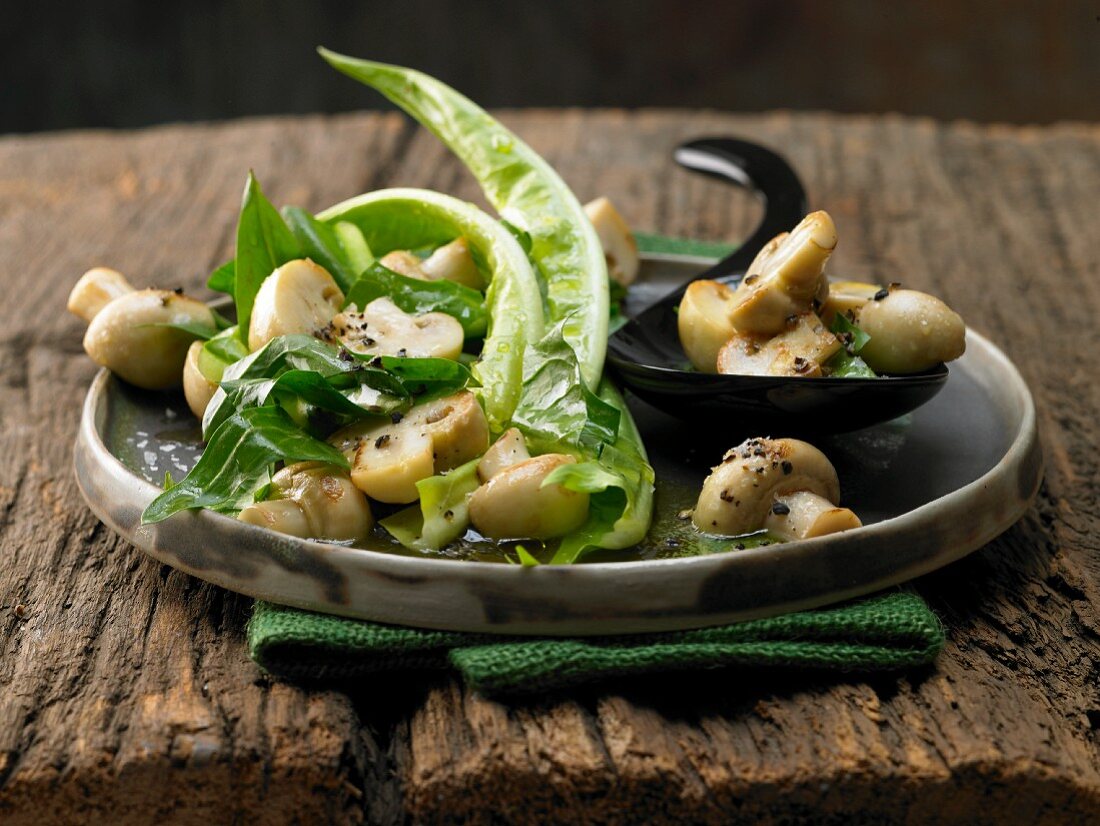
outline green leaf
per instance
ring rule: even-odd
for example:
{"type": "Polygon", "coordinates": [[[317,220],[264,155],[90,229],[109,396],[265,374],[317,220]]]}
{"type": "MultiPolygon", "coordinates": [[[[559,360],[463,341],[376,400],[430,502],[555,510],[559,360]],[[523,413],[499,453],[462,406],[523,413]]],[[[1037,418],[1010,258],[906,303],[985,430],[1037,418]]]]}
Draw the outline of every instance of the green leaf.
{"type": "Polygon", "coordinates": [[[229,260],[213,271],[208,278],[207,283],[207,287],[214,291],[225,293],[232,295],[235,290],[235,260],[229,260]]]}
{"type": "Polygon", "coordinates": [[[361,271],[357,271],[345,252],[334,227],[318,220],[308,212],[298,207],[285,207],[282,214],[286,223],[301,249],[303,256],[307,257],[328,271],[342,291],[346,295],[356,281],[361,271]]]}
{"type": "Polygon", "coordinates": [[[198,322],[152,322],[146,324],[136,325],[137,328],[158,327],[162,327],[174,329],[188,334],[197,339],[207,341],[217,334],[218,329],[198,322]]]}
{"type": "Polygon", "coordinates": [[[615,443],[603,445],[597,461],[564,466],[550,474],[549,479],[560,473],[558,483],[589,493],[589,518],[580,530],[563,538],[551,561],[552,565],[574,563],[590,550],[597,548],[624,548],[639,543],[647,533],[652,516],[654,483],[654,473],[646,458],[640,436],[621,396],[609,380],[605,378],[598,391],[601,400],[623,413],[615,443]]]}
{"type": "Polygon", "coordinates": [[[850,320],[843,313],[837,312],[834,316],[829,328],[840,340],[844,345],[846,350],[853,356],[857,355],[870,340],[870,336],[850,320]]]}
{"type": "Polygon", "coordinates": [[[381,525],[402,544],[410,549],[424,551],[440,549],[463,535],[469,523],[468,500],[480,483],[477,473],[478,458],[448,472],[422,480],[416,484],[420,497],[419,504],[410,506],[380,521],[381,525]]]}
{"type": "Polygon", "coordinates": [[[186,477],[156,498],[142,514],[142,524],[157,523],[184,509],[206,508],[225,513],[235,513],[254,500],[255,493],[267,482],[274,462],[320,461],[348,468],[348,460],[333,447],[309,436],[296,427],[284,411],[276,407],[258,407],[240,411],[225,421],[211,436],[206,447],[195,466],[186,477]]]}
{"type": "Polygon", "coordinates": [[[404,276],[392,271],[376,262],[362,274],[347,295],[347,304],[362,310],[372,301],[381,297],[388,297],[405,313],[419,314],[442,312],[453,317],[461,324],[466,338],[479,338],[484,336],[488,326],[488,313],[486,309],[484,296],[478,291],[457,283],[445,280],[425,281],[404,276]]]}
{"type": "Polygon", "coordinates": [[[844,349],[842,349],[831,358],[824,365],[826,375],[831,377],[846,378],[877,378],[877,374],[859,357],[850,354],[844,349]]]}
{"type": "Polygon", "coordinates": [[[336,221],[331,225],[346,258],[355,272],[360,273],[364,272],[375,260],[359,228],[350,222],[342,221],[336,221]]]}
{"type": "Polygon", "coordinates": [[[240,337],[246,342],[255,297],[262,283],[275,269],[291,260],[302,257],[301,247],[275,208],[264,196],[254,175],[250,171],[243,197],[236,237],[236,255],[234,265],[234,293],[240,337]]]}
{"type": "Polygon", "coordinates": [[[512,235],[498,222],[473,205],[439,193],[413,189],[391,189],[359,196],[322,212],[318,217],[325,222],[348,222],[359,228],[373,253],[382,254],[397,249],[411,249],[448,243],[458,237],[466,238],[479,269],[490,278],[485,300],[490,321],[479,359],[473,370],[481,388],[477,391],[493,431],[504,430],[519,397],[522,374],[522,357],[526,343],[539,339],[545,326],[539,285],[530,262],[512,235]]]}
{"type": "Polygon", "coordinates": [[[470,370],[459,362],[441,358],[406,358],[391,356],[383,356],[369,359],[372,365],[379,361],[381,368],[398,379],[407,393],[414,395],[420,395],[445,391],[452,392],[463,388],[470,382],[471,376],[470,370]]]}
{"type": "Polygon", "coordinates": [[[541,341],[529,347],[524,362],[524,379],[520,403],[513,416],[513,422],[525,435],[529,448],[536,453],[569,451],[582,454],[585,448],[596,449],[600,444],[615,442],[622,414],[619,410],[588,390],[581,379],[576,356],[563,334],[563,325],[559,324],[541,341]]]}
{"type": "Polygon", "coordinates": [[[247,346],[241,341],[235,325],[221,331],[205,343],[198,359],[199,370],[207,380],[216,383],[221,381],[224,371],[228,366],[247,356],[248,352],[247,346]]]}
{"type": "Polygon", "coordinates": [[[517,545],[515,549],[520,564],[525,567],[532,567],[539,566],[541,563],[522,545],[517,545]]]}
{"type": "Polygon", "coordinates": [[[487,198],[505,220],[531,236],[531,255],[546,283],[550,320],[569,319],[563,334],[578,355],[582,375],[589,389],[595,390],[601,378],[607,339],[609,308],[606,264],[601,244],[580,203],[559,176],[538,154],[469,99],[428,75],[410,69],[352,58],[323,49],[318,52],[334,68],[382,93],[437,136],[473,172],[487,198]]]}

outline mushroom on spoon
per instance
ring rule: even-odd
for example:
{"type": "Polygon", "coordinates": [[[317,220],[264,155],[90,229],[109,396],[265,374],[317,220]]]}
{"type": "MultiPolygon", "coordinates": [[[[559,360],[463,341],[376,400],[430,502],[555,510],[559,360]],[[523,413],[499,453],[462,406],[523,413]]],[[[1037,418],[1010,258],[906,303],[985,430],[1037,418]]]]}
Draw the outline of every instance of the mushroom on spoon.
{"type": "MultiPolygon", "coordinates": [[[[609,338],[607,360],[619,379],[641,398],[668,413],[693,420],[712,419],[747,427],[759,425],[774,431],[828,433],[850,431],[894,418],[921,406],[941,390],[949,372],[941,362],[917,374],[871,378],[849,378],[743,375],[720,375],[694,370],[680,340],[679,314],[686,299],[720,303],[724,297],[712,286],[705,295],[694,283],[717,282],[734,295],[750,267],[773,238],[796,227],[808,211],[804,189],[787,162],[769,150],[746,141],[725,138],[697,140],[680,146],[675,153],[676,160],[687,168],[748,188],[764,201],[765,213],[760,225],[739,249],[636,315],[609,338]]],[[[699,340],[717,354],[727,330],[721,325],[699,329],[699,340]]]]}

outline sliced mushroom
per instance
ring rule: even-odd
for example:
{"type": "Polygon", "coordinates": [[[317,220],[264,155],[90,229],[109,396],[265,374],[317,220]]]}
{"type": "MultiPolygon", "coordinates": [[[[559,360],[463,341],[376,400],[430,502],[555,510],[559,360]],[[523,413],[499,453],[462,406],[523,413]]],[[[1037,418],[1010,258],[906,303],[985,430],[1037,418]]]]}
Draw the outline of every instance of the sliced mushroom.
{"type": "Polygon", "coordinates": [[[187,351],[182,376],[183,387],[185,398],[190,409],[195,416],[201,420],[211,399],[218,388],[218,384],[209,380],[200,370],[199,361],[204,345],[204,341],[194,341],[187,351]]]}
{"type": "Polygon", "coordinates": [[[531,458],[525,443],[525,439],[517,428],[510,428],[501,435],[486,452],[478,464],[477,469],[480,480],[484,483],[505,469],[531,458]]]}
{"type": "Polygon", "coordinates": [[[345,428],[332,436],[329,441],[347,455],[352,463],[351,477],[357,487],[373,499],[386,503],[407,504],[418,499],[417,482],[470,461],[484,453],[489,443],[488,424],[483,411],[471,391],[461,392],[417,405],[398,421],[379,424],[364,423],[345,428]]]}
{"type": "Polygon", "coordinates": [[[240,520],[299,537],[343,541],[359,541],[369,534],[374,522],[369,503],[364,495],[356,488],[347,472],[337,467],[319,462],[303,462],[287,466],[272,476],[272,497],[247,507],[237,516],[240,520]]]}
{"type": "MultiPolygon", "coordinates": [[[[730,536],[741,535],[765,528],[769,515],[789,515],[795,510],[782,499],[794,493],[806,492],[822,499],[833,509],[839,502],[839,481],[834,467],[820,450],[805,442],[793,439],[755,439],[748,440],[727,452],[721,464],[715,467],[705,481],[693,514],[693,522],[698,529],[707,533],[730,536]]],[[[785,531],[801,530],[805,525],[822,530],[831,525],[859,526],[858,520],[853,513],[850,518],[835,515],[826,520],[811,519],[811,501],[803,498],[795,502],[799,509],[795,519],[776,526],[785,531]]]]}
{"type": "Polygon", "coordinates": [[[577,462],[574,457],[562,454],[546,454],[530,458],[518,430],[507,431],[496,444],[501,447],[491,458],[488,452],[478,467],[479,476],[489,477],[469,498],[469,513],[472,524],[482,535],[495,539],[548,539],[562,536],[579,528],[588,518],[589,494],[574,491],[557,484],[543,485],[545,478],[558,467],[577,462]],[[513,456],[517,461],[509,463],[513,456]]]}
{"type": "Polygon", "coordinates": [[[851,281],[834,281],[829,284],[828,295],[821,309],[820,315],[824,323],[830,325],[837,314],[846,316],[849,320],[854,319],[865,304],[872,300],[875,295],[881,291],[881,286],[874,284],[851,281]]]}
{"type": "Polygon", "coordinates": [[[254,352],[275,337],[294,334],[312,333],[327,324],[339,311],[344,302],[343,294],[328,271],[308,259],[297,259],[280,266],[264,280],[256,295],[249,324],[248,339],[249,346],[254,352]]]}
{"type": "Polygon", "coordinates": [[[858,326],[871,337],[859,354],[873,370],[884,373],[905,374],[920,372],[941,363],[959,358],[965,351],[965,325],[961,317],[937,297],[913,290],[895,289],[883,294],[883,290],[861,308],[856,318],[858,326]]]}
{"type": "Polygon", "coordinates": [[[824,267],[837,242],[837,233],[831,217],[824,210],[808,214],[789,234],[782,234],[773,239],[759,253],[736,291],[730,317],[733,326],[743,334],[773,335],[782,332],[789,317],[804,314],[812,309],[815,301],[819,302],[827,295],[828,287],[823,275],[824,267]]]}
{"type": "Polygon", "coordinates": [[[461,237],[438,248],[424,260],[409,251],[397,250],[388,253],[379,260],[382,265],[404,276],[426,281],[449,280],[477,290],[483,289],[485,285],[484,279],[477,267],[466,239],[461,237]]]}
{"type": "Polygon", "coordinates": [[[726,286],[716,281],[703,280],[690,283],[679,306],[677,316],[678,331],[682,347],[694,367],[701,372],[717,373],[717,356],[722,347],[737,331],[730,319],[734,293],[726,286]]]}
{"type": "Polygon", "coordinates": [[[421,269],[427,276],[429,280],[449,280],[477,290],[485,289],[485,281],[477,267],[466,239],[461,237],[436,249],[421,265],[421,269]]]}
{"type": "Polygon", "coordinates": [[[839,507],[824,497],[809,491],[800,491],[776,497],[762,527],[787,540],[810,538],[852,529],[862,526],[859,518],[849,509],[839,507]]]}
{"type": "Polygon", "coordinates": [[[129,383],[148,389],[164,389],[179,385],[187,352],[195,336],[166,324],[199,324],[214,329],[214,318],[209,308],[201,302],[173,291],[161,290],[141,290],[126,293],[110,301],[95,314],[84,336],[84,348],[94,362],[111,370],[129,383]]]}
{"type": "Polygon", "coordinates": [[[438,312],[417,315],[406,313],[387,297],[380,297],[369,303],[362,312],[345,311],[335,316],[330,325],[321,330],[321,335],[328,340],[338,339],[345,347],[358,353],[418,357],[435,357],[457,360],[461,354],[464,338],[464,332],[460,323],[450,315],[438,312]]]}
{"type": "Polygon", "coordinates": [[[609,277],[623,286],[628,286],[636,279],[639,268],[639,258],[636,240],[626,222],[607,197],[600,197],[584,205],[585,212],[592,223],[600,240],[605,256],[609,277]]]}
{"type": "Polygon", "coordinates": [[[811,312],[797,317],[787,330],[770,338],[758,336],[735,334],[720,350],[717,361],[718,372],[722,374],[818,377],[822,374],[822,366],[843,347],[836,336],[828,330],[816,315],[811,312]]]}
{"type": "Polygon", "coordinates": [[[77,282],[69,294],[67,305],[68,311],[90,323],[93,319],[109,302],[127,293],[134,292],[134,288],[122,274],[112,269],[104,267],[99,267],[88,270],[77,282]]]}

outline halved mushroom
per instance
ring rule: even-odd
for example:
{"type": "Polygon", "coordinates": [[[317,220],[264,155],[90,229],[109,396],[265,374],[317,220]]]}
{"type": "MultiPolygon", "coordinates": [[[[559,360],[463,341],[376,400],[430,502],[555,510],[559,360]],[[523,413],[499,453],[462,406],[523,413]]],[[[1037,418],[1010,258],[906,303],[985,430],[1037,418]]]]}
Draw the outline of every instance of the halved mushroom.
{"type": "Polygon", "coordinates": [[[820,316],[824,323],[830,325],[837,314],[844,315],[850,320],[854,319],[865,304],[872,300],[882,289],[879,285],[862,282],[850,281],[834,281],[829,284],[828,295],[821,309],[820,316]]]}
{"type": "Polygon", "coordinates": [[[464,338],[464,332],[460,323],[451,316],[439,311],[417,315],[405,313],[389,297],[380,297],[369,303],[362,312],[346,311],[335,316],[330,325],[322,329],[321,335],[328,340],[338,339],[348,349],[359,353],[416,357],[435,357],[457,360],[461,354],[464,338]]]}
{"type": "Polygon", "coordinates": [[[250,349],[257,350],[273,338],[285,335],[311,333],[323,327],[338,313],[344,302],[343,294],[327,270],[308,259],[296,259],[285,264],[273,271],[262,283],[256,295],[249,324],[248,341],[250,349]]]}
{"type": "Polygon", "coordinates": [[[816,537],[860,527],[862,523],[850,509],[839,507],[824,497],[809,491],[799,491],[777,497],[771,507],[763,526],[770,532],[788,540],[816,537]]]}
{"type": "Polygon", "coordinates": [[[67,304],[68,311],[90,323],[97,314],[111,301],[127,293],[134,292],[134,288],[123,275],[115,270],[104,267],[97,267],[87,271],[76,283],[70,293],[67,304]]]}
{"type": "Polygon", "coordinates": [[[941,363],[959,358],[965,351],[965,325],[961,317],[937,297],[913,290],[895,289],[880,291],[873,299],[862,306],[856,317],[856,324],[871,337],[859,353],[865,362],[876,372],[903,374],[920,372],[941,363]]]}
{"type": "Polygon", "coordinates": [[[716,281],[702,280],[693,282],[688,287],[679,306],[677,316],[678,331],[682,347],[694,367],[701,372],[716,373],[718,353],[737,331],[730,319],[734,292],[728,287],[716,281]]]}
{"type": "Polygon", "coordinates": [[[449,280],[477,290],[483,289],[485,285],[484,279],[477,267],[466,239],[461,237],[438,248],[424,260],[409,251],[399,250],[392,251],[381,258],[379,263],[391,270],[407,277],[428,281],[441,280],[449,280]]]}
{"type": "Polygon", "coordinates": [[[173,291],[163,290],[141,290],[122,294],[112,300],[95,313],[84,336],[84,348],[94,362],[111,370],[129,383],[148,389],[163,389],[179,385],[187,352],[196,336],[168,324],[197,324],[214,329],[215,321],[210,309],[202,302],[173,291]]]}
{"type": "Polygon", "coordinates": [[[469,500],[469,513],[472,524],[484,536],[495,539],[548,539],[562,536],[579,528],[588,518],[589,494],[574,491],[557,484],[544,485],[544,479],[558,467],[577,462],[574,457],[562,454],[546,454],[530,457],[521,433],[513,427],[504,433],[479,462],[478,473],[484,483],[474,491],[469,500]]]}
{"type": "Polygon", "coordinates": [[[319,462],[301,462],[283,468],[272,477],[272,498],[247,506],[237,517],[243,521],[295,536],[340,541],[357,541],[366,537],[375,523],[367,499],[354,485],[347,472],[337,467],[319,462]]]}
{"type": "Polygon", "coordinates": [[[797,317],[786,331],[772,337],[736,334],[720,349],[717,360],[718,372],[722,374],[818,377],[822,374],[822,366],[841,349],[842,345],[838,338],[828,330],[816,315],[811,312],[797,317]]]}
{"type": "Polygon", "coordinates": [[[626,222],[607,197],[600,197],[584,205],[585,212],[592,223],[600,240],[605,256],[609,277],[623,286],[628,286],[636,279],[639,268],[639,258],[636,240],[626,222]]]}
{"type": "Polygon", "coordinates": [[[789,317],[803,314],[813,309],[814,302],[821,302],[828,293],[828,285],[823,275],[824,267],[837,242],[836,227],[827,212],[819,211],[807,215],[790,233],[778,235],[758,253],[734,295],[729,321],[742,334],[772,335],[782,332],[789,317]]]}
{"type": "Polygon", "coordinates": [[[201,371],[199,364],[199,359],[203,350],[204,342],[197,340],[192,343],[187,351],[182,376],[184,395],[190,409],[195,416],[201,420],[211,399],[218,388],[218,384],[209,380],[201,371]]]}
{"type": "Polygon", "coordinates": [[[707,533],[730,536],[746,534],[766,527],[775,529],[787,538],[802,538],[813,535],[860,526],[858,518],[846,509],[837,508],[840,492],[836,470],[822,452],[806,442],[793,439],[769,439],[753,438],[728,451],[721,464],[715,467],[705,481],[692,517],[696,528],[707,533]],[[785,521],[768,523],[769,516],[788,517],[785,521]],[[787,498],[794,494],[806,494],[788,503],[787,498]]]}
{"type": "Polygon", "coordinates": [[[386,503],[405,504],[415,501],[419,495],[415,484],[421,480],[454,468],[483,454],[489,443],[489,429],[484,413],[473,394],[467,390],[417,405],[396,422],[356,424],[337,432],[329,441],[347,455],[352,463],[351,477],[356,486],[373,499],[386,503]]]}

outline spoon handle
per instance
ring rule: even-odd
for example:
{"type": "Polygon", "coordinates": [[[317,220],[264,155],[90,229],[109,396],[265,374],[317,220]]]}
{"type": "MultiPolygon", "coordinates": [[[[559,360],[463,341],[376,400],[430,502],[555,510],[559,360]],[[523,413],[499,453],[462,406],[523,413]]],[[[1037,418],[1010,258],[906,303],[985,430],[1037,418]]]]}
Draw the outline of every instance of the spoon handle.
{"type": "Polygon", "coordinates": [[[724,180],[752,191],[764,203],[764,216],[752,234],[735,251],[692,279],[734,280],[742,276],[763,245],[776,235],[794,227],[809,211],[805,190],[797,175],[783,157],[757,144],[734,138],[704,138],[681,144],[674,152],[674,159],[684,168],[724,180]]]}

